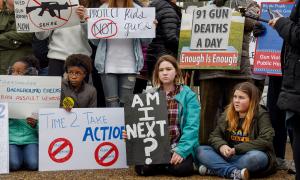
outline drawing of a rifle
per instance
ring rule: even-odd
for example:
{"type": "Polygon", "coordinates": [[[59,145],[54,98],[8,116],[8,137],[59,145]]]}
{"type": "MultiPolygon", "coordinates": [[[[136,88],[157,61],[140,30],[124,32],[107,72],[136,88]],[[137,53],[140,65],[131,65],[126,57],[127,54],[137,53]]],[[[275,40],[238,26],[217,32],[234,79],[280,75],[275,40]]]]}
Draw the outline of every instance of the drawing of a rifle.
{"type": "Polygon", "coordinates": [[[26,7],[26,12],[27,14],[39,8],[41,8],[41,10],[38,15],[41,16],[43,16],[44,12],[47,10],[52,17],[57,16],[55,12],[55,9],[58,13],[58,16],[60,19],[61,15],[61,10],[66,10],[70,7],[77,6],[77,4],[71,5],[70,6],[67,2],[64,4],[60,4],[57,2],[41,2],[41,5],[39,6],[26,7]]]}

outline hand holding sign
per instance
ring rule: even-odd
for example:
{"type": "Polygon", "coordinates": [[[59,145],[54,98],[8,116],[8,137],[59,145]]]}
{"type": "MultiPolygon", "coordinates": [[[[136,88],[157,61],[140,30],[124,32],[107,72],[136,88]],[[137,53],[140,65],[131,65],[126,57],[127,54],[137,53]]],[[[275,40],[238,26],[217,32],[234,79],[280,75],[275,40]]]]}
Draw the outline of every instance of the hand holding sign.
{"type": "Polygon", "coordinates": [[[86,14],[86,8],[84,6],[80,5],[79,5],[76,11],[77,14],[81,21],[82,22],[86,20],[87,18],[88,20],[88,16],[86,14]]]}
{"type": "Polygon", "coordinates": [[[37,119],[31,118],[33,117],[28,117],[26,120],[29,125],[33,128],[35,128],[37,123],[37,119]]]}

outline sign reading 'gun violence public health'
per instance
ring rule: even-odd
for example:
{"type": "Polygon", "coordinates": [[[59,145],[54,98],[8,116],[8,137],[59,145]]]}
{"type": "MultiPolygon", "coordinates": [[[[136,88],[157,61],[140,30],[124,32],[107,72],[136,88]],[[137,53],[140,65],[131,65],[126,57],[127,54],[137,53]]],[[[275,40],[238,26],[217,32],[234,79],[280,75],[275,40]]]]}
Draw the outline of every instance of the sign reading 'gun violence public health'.
{"type": "Polygon", "coordinates": [[[111,38],[109,39],[116,38],[155,38],[155,27],[154,23],[155,17],[155,8],[91,8],[87,11],[89,16],[88,25],[88,39],[111,38]]]}
{"type": "Polygon", "coordinates": [[[0,174],[7,173],[9,173],[9,144],[8,129],[9,125],[8,124],[8,107],[6,103],[0,103],[0,163],[0,174]]]}
{"type": "Polygon", "coordinates": [[[125,143],[122,138],[122,132],[124,129],[124,108],[75,108],[68,112],[63,109],[40,109],[39,114],[39,171],[65,170],[92,169],[100,169],[127,168],[126,161],[125,143]]]}
{"type": "MultiPolygon", "coordinates": [[[[257,38],[257,42],[254,59],[254,63],[253,72],[256,74],[270,75],[277,76],[281,76],[281,63],[280,59],[283,40],[278,34],[272,27],[265,24],[266,29],[265,33],[257,38]]],[[[261,5],[261,12],[260,17],[264,19],[271,19],[282,16],[287,17],[290,15],[291,11],[294,6],[294,3],[279,3],[263,2],[261,5]]]]}
{"type": "Polygon", "coordinates": [[[51,107],[58,108],[60,103],[61,83],[61,77],[31,76],[14,76],[0,75],[0,102],[7,102],[9,110],[9,118],[23,119],[27,117],[32,117],[36,118],[38,113],[39,108],[47,107],[51,107]]]}
{"type": "Polygon", "coordinates": [[[52,1],[44,0],[14,0],[16,25],[17,32],[35,32],[51,30],[56,28],[67,27],[76,25],[80,24],[80,20],[75,11],[77,6],[79,5],[78,0],[50,0],[52,1]]]}
{"type": "Polygon", "coordinates": [[[126,130],[128,138],[126,142],[127,156],[127,161],[128,165],[158,164],[168,164],[170,160],[170,144],[168,130],[168,118],[167,111],[166,98],[164,93],[157,93],[157,92],[153,94],[149,93],[145,94],[136,94],[130,97],[127,101],[125,105],[125,114],[126,130]]]}

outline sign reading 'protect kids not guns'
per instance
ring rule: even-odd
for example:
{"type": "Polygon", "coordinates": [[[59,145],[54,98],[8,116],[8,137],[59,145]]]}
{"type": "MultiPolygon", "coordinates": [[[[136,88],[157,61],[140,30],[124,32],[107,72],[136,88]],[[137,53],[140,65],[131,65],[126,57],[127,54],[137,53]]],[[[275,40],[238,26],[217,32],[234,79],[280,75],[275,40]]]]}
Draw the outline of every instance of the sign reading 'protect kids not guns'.
{"type": "Polygon", "coordinates": [[[72,26],[80,24],[79,18],[76,14],[75,11],[78,5],[78,0],[15,0],[14,3],[15,8],[15,12],[16,26],[17,32],[37,32],[72,26]]]}
{"type": "Polygon", "coordinates": [[[91,8],[87,10],[89,18],[88,23],[88,39],[98,39],[103,38],[107,39],[128,38],[155,38],[155,27],[154,23],[155,17],[155,8],[91,8]]]}

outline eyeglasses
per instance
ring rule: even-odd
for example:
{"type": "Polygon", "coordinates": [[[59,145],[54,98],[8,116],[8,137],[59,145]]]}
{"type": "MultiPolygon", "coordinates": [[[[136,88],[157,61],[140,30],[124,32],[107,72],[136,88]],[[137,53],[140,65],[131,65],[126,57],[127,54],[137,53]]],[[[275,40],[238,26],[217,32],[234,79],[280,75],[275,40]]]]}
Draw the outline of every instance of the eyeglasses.
{"type": "Polygon", "coordinates": [[[28,72],[26,71],[20,71],[16,70],[11,67],[9,67],[7,71],[7,74],[10,75],[24,75],[28,72]]]}
{"type": "Polygon", "coordinates": [[[77,78],[85,74],[78,72],[68,72],[67,73],[69,76],[73,76],[77,78]]]}

